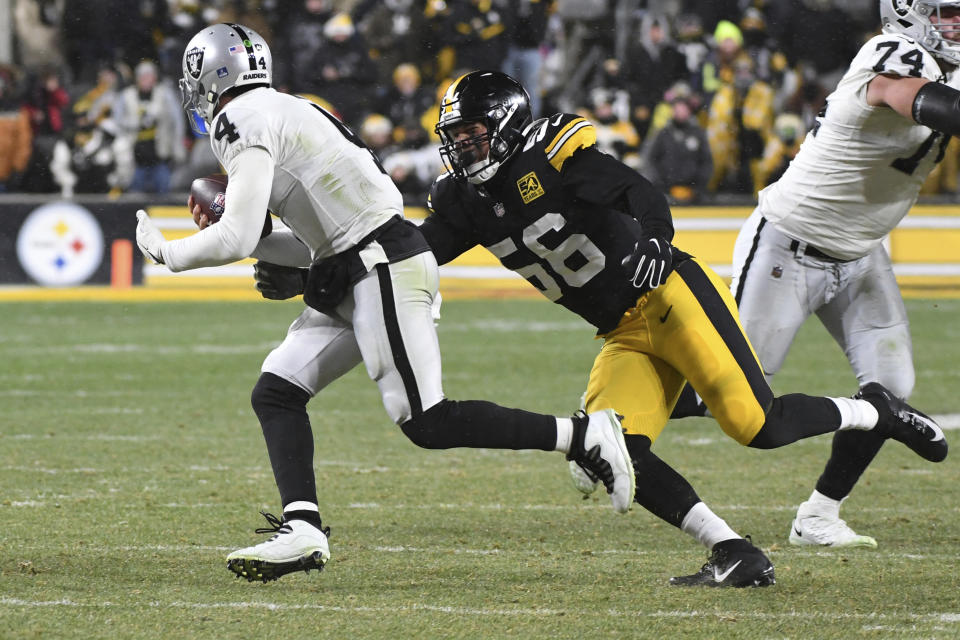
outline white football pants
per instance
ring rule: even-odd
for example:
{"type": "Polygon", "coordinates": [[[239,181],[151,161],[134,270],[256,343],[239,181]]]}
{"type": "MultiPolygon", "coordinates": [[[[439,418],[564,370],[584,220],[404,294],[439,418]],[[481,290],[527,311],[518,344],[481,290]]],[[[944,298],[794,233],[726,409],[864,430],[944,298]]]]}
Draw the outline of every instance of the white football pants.
{"type": "Polygon", "coordinates": [[[314,395],[362,361],[370,377],[377,383],[388,415],[399,425],[418,415],[443,399],[440,351],[434,322],[439,310],[438,267],[432,252],[424,252],[392,264],[379,264],[358,281],[333,315],[325,315],[308,306],[290,326],[285,340],[266,357],[261,370],[278,376],[314,395]]]}
{"type": "Polygon", "coordinates": [[[779,231],[755,210],[740,231],[734,248],[732,292],[737,300],[742,325],[758,356],[768,380],[780,369],[797,332],[808,316],[814,313],[843,350],[861,386],[866,382],[878,381],[900,398],[907,398],[913,389],[915,377],[907,315],[887,251],[880,245],[861,258],[846,263],[816,258],[790,249],[792,239],[779,231]]]}

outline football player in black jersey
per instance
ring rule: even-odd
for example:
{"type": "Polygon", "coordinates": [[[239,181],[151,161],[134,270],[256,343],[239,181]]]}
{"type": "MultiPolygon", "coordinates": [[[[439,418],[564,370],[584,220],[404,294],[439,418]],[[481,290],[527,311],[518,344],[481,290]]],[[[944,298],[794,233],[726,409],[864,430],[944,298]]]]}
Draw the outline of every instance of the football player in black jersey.
{"type": "Polygon", "coordinates": [[[690,381],[726,434],[748,447],[775,448],[802,438],[843,429],[872,429],[901,441],[929,460],[947,455],[942,432],[934,422],[878,388],[863,389],[855,398],[829,398],[792,394],[774,398],[737,316],[736,305],[726,285],[705,263],[671,245],[674,232],[667,200],[641,175],[597,148],[594,127],[580,116],[562,113],[532,122],[526,91],[515,80],[500,72],[476,71],[455,80],[443,96],[436,130],[442,141],[441,153],[450,169],[433,184],[428,205],[431,214],[420,228],[441,265],[479,244],[491,251],[506,267],[519,273],[551,300],[571,310],[595,326],[605,342],[592,368],[585,397],[586,411],[612,408],[621,414],[637,476],[636,502],[711,548],[710,561],[696,574],[671,579],[671,584],[761,586],[774,583],[774,569],[762,552],[736,533],[701,501],[689,483],[649,450],[667,422],[685,379],[690,381]]]}
{"type": "MultiPolygon", "coordinates": [[[[620,415],[637,477],[635,502],[692,536],[711,550],[708,562],[696,573],[671,579],[671,584],[744,587],[774,585],[774,568],[764,554],[708,508],[684,478],[650,451],[666,423],[687,379],[727,434],[743,445],[764,449],[779,447],[799,439],[842,429],[873,430],[902,442],[927,459],[943,459],[947,447],[938,425],[877,386],[862,389],[854,398],[812,397],[796,393],[775,398],[738,320],[735,303],[726,285],[706,264],[673,246],[672,218],[665,197],[637,172],[597,149],[594,127],[582,117],[562,113],[532,122],[527,92],[512,78],[500,72],[475,71],[455,80],[442,98],[437,129],[450,171],[434,181],[428,203],[430,214],[420,228],[441,265],[477,245],[485,246],[508,268],[523,276],[549,299],[570,309],[593,325],[605,342],[593,365],[584,399],[586,411],[612,408],[620,415]]],[[[286,277],[282,269],[262,262],[256,266],[258,286],[268,297],[281,298],[299,293],[300,275],[292,274],[289,286],[277,286],[286,277]]],[[[595,480],[579,466],[571,466],[581,490],[592,490],[595,480]]]]}

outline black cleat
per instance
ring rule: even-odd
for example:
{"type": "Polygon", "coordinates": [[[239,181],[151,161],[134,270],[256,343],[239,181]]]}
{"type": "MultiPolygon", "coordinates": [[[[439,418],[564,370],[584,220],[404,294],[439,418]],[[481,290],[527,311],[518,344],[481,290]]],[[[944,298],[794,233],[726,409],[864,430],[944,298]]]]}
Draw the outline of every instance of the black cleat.
{"type": "Polygon", "coordinates": [[[774,567],[761,550],[754,546],[749,537],[728,540],[715,544],[708,560],[696,574],[670,578],[670,584],[676,586],[735,587],[761,587],[775,584],[774,567]]]}
{"type": "Polygon", "coordinates": [[[882,385],[876,382],[872,382],[863,386],[853,398],[866,400],[878,410],[879,420],[875,430],[880,435],[900,441],[920,456],[932,462],[939,462],[947,458],[948,446],[942,430],[935,421],[898,398],[882,385]]]}

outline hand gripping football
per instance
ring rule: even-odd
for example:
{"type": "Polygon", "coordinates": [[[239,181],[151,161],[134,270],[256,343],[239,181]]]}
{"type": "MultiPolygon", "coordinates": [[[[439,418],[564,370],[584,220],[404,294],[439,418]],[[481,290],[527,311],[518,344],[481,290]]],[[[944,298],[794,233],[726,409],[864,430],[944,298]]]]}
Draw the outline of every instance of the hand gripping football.
{"type": "MultiPolygon", "coordinates": [[[[213,224],[219,221],[225,209],[225,193],[228,181],[227,174],[212,174],[205,177],[195,179],[192,183],[190,194],[195,206],[199,206],[202,214],[207,216],[208,224],[213,224]]],[[[264,224],[261,233],[261,239],[270,234],[273,228],[271,215],[269,209],[265,214],[264,224]]],[[[194,215],[194,222],[199,226],[201,217],[194,215]]]]}
{"type": "Polygon", "coordinates": [[[225,206],[225,193],[227,185],[227,174],[212,174],[205,177],[195,179],[192,183],[190,192],[195,204],[199,206],[202,214],[206,215],[210,224],[216,223],[224,212],[225,206]]]}

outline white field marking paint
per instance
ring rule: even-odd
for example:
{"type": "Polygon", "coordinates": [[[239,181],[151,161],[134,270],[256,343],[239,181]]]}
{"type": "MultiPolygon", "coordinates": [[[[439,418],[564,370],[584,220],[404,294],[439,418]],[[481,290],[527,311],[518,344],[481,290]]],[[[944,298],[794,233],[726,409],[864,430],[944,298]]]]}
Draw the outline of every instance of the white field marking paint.
{"type": "Polygon", "coordinates": [[[11,466],[0,467],[0,471],[29,472],[39,473],[51,475],[55,475],[65,473],[70,473],[93,474],[104,473],[102,469],[86,468],[51,468],[28,466],[11,466]]]}
{"type": "Polygon", "coordinates": [[[370,613],[385,614],[426,612],[473,616],[515,616],[541,618],[552,617],[573,612],[580,616],[587,615],[624,618],[657,618],[668,619],[704,617],[723,619],[734,618],[740,619],[773,620],[813,619],[827,621],[890,621],[900,626],[904,620],[930,624],[956,623],[960,614],[953,612],[935,612],[922,614],[903,612],[856,614],[847,612],[795,611],[773,613],[750,611],[663,611],[647,612],[610,610],[570,610],[539,608],[486,608],[443,606],[419,604],[385,607],[312,604],[290,604],[259,601],[217,602],[152,601],[148,602],[78,601],[65,598],[57,600],[30,600],[1,596],[0,606],[16,608],[72,607],[77,608],[110,608],[123,610],[162,609],[264,609],[270,611],[321,611],[339,613],[370,613]]]}
{"type": "MultiPolygon", "coordinates": [[[[99,553],[136,552],[162,552],[173,553],[196,552],[218,552],[233,551],[236,547],[213,545],[86,545],[75,546],[65,544],[17,544],[17,551],[63,552],[80,553],[85,551],[99,553]]],[[[354,547],[353,554],[375,553],[401,554],[405,553],[449,555],[504,556],[530,556],[529,548],[505,549],[483,549],[436,547],[395,546],[354,547]]],[[[955,560],[956,555],[948,552],[937,554],[915,554],[872,551],[867,553],[871,558],[879,556],[888,561],[921,562],[925,561],[939,563],[955,560]]],[[[765,550],[774,558],[835,558],[839,556],[850,556],[849,549],[802,551],[791,548],[783,550],[765,550]]],[[[599,549],[582,554],[588,556],[662,557],[662,553],[656,550],[636,549],[599,549]]],[[[556,553],[561,553],[561,549],[557,548],[556,553]]]]}
{"type": "MultiPolygon", "coordinates": [[[[374,551],[393,553],[403,553],[407,552],[422,553],[433,553],[463,555],[497,555],[505,552],[499,549],[480,549],[448,548],[444,549],[436,548],[422,548],[402,546],[391,546],[387,547],[381,546],[373,547],[374,551]]],[[[526,550],[521,553],[529,553],[526,550]]]]}
{"type": "Polygon", "coordinates": [[[206,344],[178,345],[153,345],[145,343],[98,343],[58,345],[38,347],[18,347],[11,350],[18,354],[42,354],[85,353],[101,355],[136,353],[144,353],[164,355],[197,354],[217,354],[222,355],[260,353],[271,350],[280,343],[275,341],[252,344],[236,344],[228,345],[206,344]]]}
{"type": "Polygon", "coordinates": [[[159,505],[158,506],[166,508],[185,508],[189,509],[196,508],[205,508],[203,509],[213,508],[219,506],[219,505],[212,503],[196,503],[192,504],[182,503],[167,503],[159,505]]]}
{"type": "Polygon", "coordinates": [[[454,324],[440,324],[439,332],[462,332],[479,330],[492,332],[515,333],[536,333],[566,331],[596,331],[584,321],[533,322],[526,322],[506,320],[490,319],[471,321],[454,324]]]}
{"type": "Polygon", "coordinates": [[[930,417],[944,430],[956,430],[960,429],[960,413],[950,413],[952,414],[934,415],[930,417]]]}
{"type": "Polygon", "coordinates": [[[37,551],[81,553],[85,551],[101,553],[128,552],[161,552],[180,553],[192,551],[209,552],[222,552],[234,550],[238,547],[232,546],[197,545],[107,545],[65,543],[61,545],[54,544],[50,545],[17,545],[17,551],[37,551]]]}
{"type": "MultiPolygon", "coordinates": [[[[611,507],[600,499],[595,503],[577,498],[575,504],[481,504],[468,502],[460,503],[412,504],[401,503],[389,504],[356,502],[347,504],[346,508],[362,510],[430,510],[472,511],[476,510],[487,511],[560,511],[605,510],[611,507]]],[[[750,505],[737,504],[733,505],[714,505],[715,510],[725,510],[772,512],[793,512],[797,509],[798,503],[773,505],[760,504],[750,505]]],[[[894,513],[899,514],[928,513],[930,508],[920,505],[894,505],[887,507],[857,507],[857,513],[894,513]]],[[[951,510],[960,510],[960,507],[955,507],[951,510]]]]}
{"type": "MultiPolygon", "coordinates": [[[[384,504],[373,502],[352,502],[337,508],[371,511],[432,511],[441,510],[458,511],[581,512],[585,510],[606,510],[610,508],[603,500],[585,501],[578,499],[574,503],[560,504],[480,504],[469,502],[457,503],[411,504],[404,503],[384,504]]],[[[114,500],[127,496],[120,489],[110,488],[108,494],[93,492],[74,494],[42,495],[32,498],[25,496],[18,502],[0,503],[0,508],[7,506],[44,506],[44,501],[60,503],[77,500],[105,499],[109,498],[114,500]]],[[[751,511],[763,513],[794,512],[798,504],[735,504],[731,505],[716,505],[712,508],[722,511],[751,511]]],[[[921,505],[892,505],[883,507],[857,506],[858,513],[893,514],[911,515],[929,512],[928,508],[921,505]]],[[[70,473],[95,474],[104,472],[93,469],[49,469],[29,467],[0,467],[0,471],[8,470],[22,472],[30,471],[52,475],[60,473],[70,473]]],[[[218,503],[192,503],[170,502],[158,505],[170,508],[200,508],[211,509],[224,508],[235,509],[234,505],[218,503]]],[[[116,473],[127,475],[137,472],[155,475],[157,470],[148,468],[120,469],[116,473]]],[[[264,469],[260,472],[265,475],[268,471],[264,469]]],[[[960,507],[954,507],[952,511],[958,511],[960,507]]],[[[121,505],[126,503],[114,502],[121,505]]]]}
{"type": "Polygon", "coordinates": [[[0,396],[23,397],[51,396],[60,399],[67,397],[89,398],[110,397],[121,397],[140,396],[149,395],[153,397],[170,397],[178,394],[171,392],[160,393],[150,388],[135,389],[131,388],[122,391],[118,390],[113,391],[109,390],[101,391],[75,390],[71,392],[64,392],[56,390],[44,389],[6,389],[0,390],[0,396]]]}
{"type": "Polygon", "coordinates": [[[129,414],[143,414],[144,410],[141,408],[119,407],[109,407],[107,408],[93,408],[84,410],[84,412],[96,415],[109,414],[120,414],[124,415],[129,414]]]}
{"type": "MultiPolygon", "coordinates": [[[[0,431],[0,439],[27,440],[72,440],[95,441],[120,441],[139,442],[168,441],[169,437],[157,435],[111,434],[82,434],[58,433],[54,435],[48,434],[31,434],[27,433],[15,434],[4,434],[0,431]]],[[[181,440],[190,439],[194,440],[219,439],[219,436],[178,435],[176,439],[181,440]]]]}

